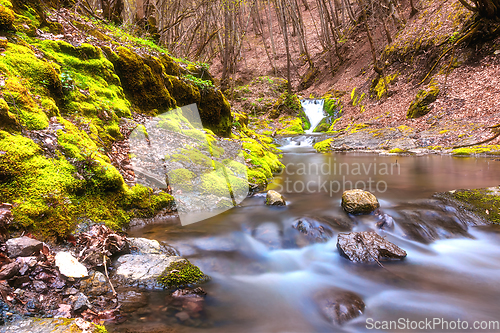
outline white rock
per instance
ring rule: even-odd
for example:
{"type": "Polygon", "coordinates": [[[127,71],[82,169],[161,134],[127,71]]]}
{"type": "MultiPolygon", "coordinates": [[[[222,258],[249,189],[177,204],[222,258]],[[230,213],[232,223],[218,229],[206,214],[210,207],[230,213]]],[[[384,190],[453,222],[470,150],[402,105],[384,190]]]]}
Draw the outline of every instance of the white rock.
{"type": "Polygon", "coordinates": [[[55,264],[59,269],[60,273],[67,277],[78,278],[84,277],[88,276],[88,272],[86,267],[82,264],[69,252],[58,252],[55,257],[55,264]]]}

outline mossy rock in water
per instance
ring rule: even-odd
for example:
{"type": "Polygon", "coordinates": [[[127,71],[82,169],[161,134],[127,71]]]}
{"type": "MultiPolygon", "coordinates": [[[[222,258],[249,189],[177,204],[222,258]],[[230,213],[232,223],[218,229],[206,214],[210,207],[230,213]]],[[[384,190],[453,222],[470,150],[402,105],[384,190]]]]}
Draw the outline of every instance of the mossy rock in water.
{"type": "Polygon", "coordinates": [[[463,205],[462,209],[469,211],[482,218],[493,223],[500,224],[500,187],[489,187],[491,188],[471,189],[462,189],[436,194],[437,197],[443,197],[447,199],[452,199],[452,201],[459,201],[463,205]]]}
{"type": "Polygon", "coordinates": [[[422,117],[430,111],[429,105],[435,101],[440,91],[437,82],[433,80],[429,86],[428,90],[419,90],[415,98],[412,102],[409,108],[407,115],[407,119],[412,119],[422,117]]]}
{"type": "Polygon", "coordinates": [[[200,117],[204,127],[208,128],[218,135],[223,136],[229,136],[231,132],[231,128],[233,120],[231,112],[231,108],[229,103],[224,95],[220,90],[212,88],[207,88],[202,91],[201,97],[201,101],[198,107],[200,113],[200,117]]]}
{"type": "Polygon", "coordinates": [[[157,279],[158,284],[166,288],[178,288],[195,284],[198,284],[206,282],[211,278],[206,275],[196,266],[192,264],[189,260],[184,259],[173,262],[169,265],[157,279]]]}
{"type": "Polygon", "coordinates": [[[166,88],[160,75],[154,72],[151,67],[146,64],[141,57],[129,49],[124,47],[118,47],[118,59],[112,55],[109,56],[110,60],[114,63],[116,71],[121,80],[125,93],[142,112],[149,113],[155,113],[155,110],[167,110],[176,106],[176,102],[171,96],[169,92],[166,88]]]}

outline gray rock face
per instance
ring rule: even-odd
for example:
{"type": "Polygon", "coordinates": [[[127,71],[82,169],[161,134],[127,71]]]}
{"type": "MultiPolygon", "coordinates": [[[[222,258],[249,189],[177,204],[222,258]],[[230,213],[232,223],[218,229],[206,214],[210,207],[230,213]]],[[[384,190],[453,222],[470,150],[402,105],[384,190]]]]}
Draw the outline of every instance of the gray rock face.
{"type": "Polygon", "coordinates": [[[117,281],[119,285],[126,286],[133,286],[144,287],[148,289],[159,288],[156,280],[161,273],[173,262],[186,259],[176,256],[171,256],[163,254],[147,254],[139,255],[127,254],[118,258],[115,263],[115,270],[113,274],[112,279],[117,281]]]}
{"type": "Polygon", "coordinates": [[[324,317],[328,319],[331,323],[340,325],[348,321],[361,315],[365,308],[365,304],[360,296],[352,292],[333,289],[322,291],[316,295],[315,299],[320,311],[324,317]]]}
{"type": "Polygon", "coordinates": [[[354,214],[368,214],[380,207],[379,203],[376,197],[372,193],[357,189],[349,190],[344,192],[342,196],[342,207],[347,213],[354,214]]]}
{"type": "Polygon", "coordinates": [[[266,198],[266,205],[281,206],[285,206],[286,204],[284,197],[279,193],[273,190],[269,190],[267,193],[266,198]]]}
{"type": "Polygon", "coordinates": [[[382,260],[399,259],[403,259],[406,257],[407,253],[396,245],[386,240],[374,232],[370,231],[368,232],[353,232],[345,234],[339,233],[337,241],[337,247],[341,255],[354,262],[377,262],[382,260]]]}
{"type": "Polygon", "coordinates": [[[23,237],[15,238],[7,240],[6,244],[7,246],[7,252],[10,258],[17,257],[25,257],[30,256],[41,250],[43,246],[43,243],[37,240],[24,236],[23,237]]]}

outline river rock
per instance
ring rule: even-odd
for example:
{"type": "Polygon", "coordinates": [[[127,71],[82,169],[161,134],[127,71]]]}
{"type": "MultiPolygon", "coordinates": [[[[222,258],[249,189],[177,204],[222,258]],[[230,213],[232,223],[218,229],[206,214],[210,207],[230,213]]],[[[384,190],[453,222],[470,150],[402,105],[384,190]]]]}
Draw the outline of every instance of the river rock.
{"type": "Polygon", "coordinates": [[[148,306],[149,302],[148,295],[144,293],[132,290],[127,291],[117,290],[118,303],[121,305],[120,310],[126,313],[135,312],[139,309],[148,306]]]}
{"type": "Polygon", "coordinates": [[[9,239],[6,243],[7,247],[7,252],[10,258],[18,257],[27,257],[32,255],[40,251],[43,247],[43,243],[37,240],[24,236],[22,237],[9,239]]]}
{"type": "Polygon", "coordinates": [[[70,252],[66,252],[62,251],[57,253],[55,257],[55,263],[56,267],[58,267],[61,274],[67,277],[76,278],[81,278],[89,275],[86,267],[77,260],[70,252]]]}
{"type": "Polygon", "coordinates": [[[82,293],[79,293],[73,296],[69,296],[70,301],[72,304],[74,312],[75,311],[82,311],[90,307],[91,307],[90,303],[87,296],[82,293]]]}
{"type": "Polygon", "coordinates": [[[176,261],[185,260],[177,256],[171,256],[164,254],[128,254],[119,257],[115,263],[115,270],[112,278],[117,281],[120,285],[127,286],[137,286],[152,289],[158,287],[157,279],[165,269],[172,263],[176,261]]]}
{"type": "Polygon", "coordinates": [[[403,259],[406,257],[407,253],[396,245],[388,241],[373,231],[369,231],[365,232],[353,232],[344,234],[340,233],[337,240],[337,247],[341,255],[354,262],[369,262],[394,259],[403,259]]]}
{"type": "Polygon", "coordinates": [[[80,286],[83,291],[87,294],[93,296],[97,296],[107,294],[110,290],[110,286],[105,275],[98,271],[94,271],[88,278],[81,281],[80,286]]]}
{"type": "Polygon", "coordinates": [[[0,268],[0,280],[6,280],[11,278],[16,275],[19,271],[19,262],[15,261],[8,264],[4,265],[0,268]]]}
{"type": "Polygon", "coordinates": [[[266,205],[279,206],[285,206],[286,204],[284,197],[279,193],[273,190],[269,190],[267,193],[266,198],[266,205]]]}
{"type": "Polygon", "coordinates": [[[348,321],[361,315],[365,309],[365,305],[361,297],[353,292],[337,290],[338,289],[331,289],[325,291],[323,290],[316,295],[315,299],[321,313],[326,318],[333,324],[338,324],[340,325],[348,321]]]}
{"type": "Polygon", "coordinates": [[[354,214],[368,214],[380,207],[379,203],[376,197],[372,193],[362,190],[357,189],[353,189],[344,192],[342,196],[342,207],[347,213],[354,214]]]}
{"type": "Polygon", "coordinates": [[[132,251],[137,252],[141,254],[159,254],[162,252],[160,244],[157,240],[148,239],[144,238],[127,238],[127,240],[132,251]]]}

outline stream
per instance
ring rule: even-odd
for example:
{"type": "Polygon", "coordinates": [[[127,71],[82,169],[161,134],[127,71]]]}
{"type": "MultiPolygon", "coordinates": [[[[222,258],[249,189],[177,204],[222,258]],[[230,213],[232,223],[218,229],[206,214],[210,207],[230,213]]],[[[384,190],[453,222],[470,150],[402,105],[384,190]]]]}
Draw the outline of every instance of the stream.
{"type": "MultiPolygon", "coordinates": [[[[288,168],[268,187],[277,189],[286,197],[287,207],[265,207],[265,193],[249,197],[238,207],[199,223],[183,226],[174,219],[168,219],[130,231],[130,237],[144,237],[168,242],[213,279],[202,287],[207,291],[205,317],[194,327],[180,324],[174,316],[168,314],[167,291],[150,291],[141,295],[143,302],[130,311],[126,323],[108,327],[109,332],[356,332],[375,331],[366,323],[403,320],[416,321],[435,320],[448,321],[451,326],[460,323],[463,332],[478,331],[471,328],[475,321],[500,321],[500,284],[498,280],[500,268],[500,226],[479,226],[455,209],[432,197],[433,193],[462,188],[478,188],[498,185],[500,162],[487,158],[462,158],[434,155],[416,157],[384,156],[362,153],[317,154],[312,147],[313,135],[290,138],[285,141],[283,162],[288,168]],[[336,245],[336,234],[350,231],[374,230],[407,251],[407,258],[400,262],[384,262],[384,268],[371,264],[354,264],[339,255],[336,245]],[[363,314],[341,325],[333,324],[323,317],[313,298],[332,288],[356,292],[367,306],[363,314]],[[368,186],[370,180],[381,206],[379,215],[354,216],[346,214],[340,207],[342,190],[332,192],[330,186],[355,184],[368,186]],[[320,243],[298,241],[292,225],[296,219],[305,216],[322,224],[334,234],[328,242],[320,243]],[[388,214],[396,222],[393,230],[379,230],[375,225],[383,214],[388,214]]],[[[381,329],[376,331],[409,331],[405,329],[381,329]]],[[[437,326],[436,331],[448,331],[442,326],[437,326]]],[[[481,331],[494,333],[498,329],[486,329],[481,331]]]]}

